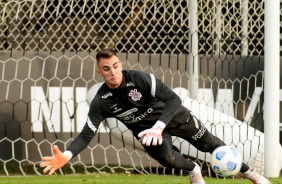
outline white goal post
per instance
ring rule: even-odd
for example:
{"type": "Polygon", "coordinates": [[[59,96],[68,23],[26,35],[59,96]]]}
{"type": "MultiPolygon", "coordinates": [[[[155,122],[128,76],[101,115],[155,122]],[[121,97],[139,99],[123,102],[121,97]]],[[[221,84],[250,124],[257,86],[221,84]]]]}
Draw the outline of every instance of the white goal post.
{"type": "Polygon", "coordinates": [[[264,120],[265,130],[264,128],[265,136],[265,175],[268,177],[279,177],[281,169],[281,153],[277,151],[277,147],[280,147],[279,139],[280,105],[279,98],[280,92],[280,31],[281,27],[280,20],[281,15],[280,4],[280,0],[265,0],[265,90],[264,88],[265,94],[264,93],[265,100],[264,120]]]}

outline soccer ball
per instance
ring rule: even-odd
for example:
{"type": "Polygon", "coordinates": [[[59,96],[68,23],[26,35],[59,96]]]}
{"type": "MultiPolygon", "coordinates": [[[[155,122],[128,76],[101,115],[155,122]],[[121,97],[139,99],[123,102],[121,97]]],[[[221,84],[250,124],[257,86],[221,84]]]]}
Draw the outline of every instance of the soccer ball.
{"type": "Polygon", "coordinates": [[[214,150],[212,154],[211,163],[212,170],[219,176],[224,177],[232,176],[237,174],[239,173],[243,162],[242,157],[240,153],[236,148],[229,146],[221,146],[214,150]]]}

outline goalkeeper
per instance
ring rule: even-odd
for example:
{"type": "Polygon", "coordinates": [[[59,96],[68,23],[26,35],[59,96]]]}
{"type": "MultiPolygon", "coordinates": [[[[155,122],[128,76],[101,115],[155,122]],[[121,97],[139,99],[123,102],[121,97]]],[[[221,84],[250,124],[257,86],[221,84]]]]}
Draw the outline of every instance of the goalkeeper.
{"type": "MultiPolygon", "coordinates": [[[[113,49],[104,49],[97,53],[96,58],[98,67],[97,72],[105,81],[100,88],[91,103],[86,123],[81,132],[71,143],[67,149],[62,153],[57,146],[53,146],[54,155],[49,157],[43,157],[40,166],[45,168],[43,172],[51,175],[58,169],[62,167],[71,159],[76,156],[86,148],[95,135],[100,124],[105,118],[114,117],[125,124],[132,132],[135,137],[141,141],[147,153],[161,164],[166,167],[178,169],[183,169],[189,171],[191,184],[204,184],[205,182],[202,177],[201,170],[198,164],[190,160],[185,159],[181,154],[173,149],[172,144],[172,136],[178,136],[188,141],[200,151],[212,153],[216,148],[225,144],[223,141],[209,133],[203,124],[185,107],[181,104],[182,102],[178,95],[176,94],[161,81],[151,74],[140,71],[126,70],[122,70],[122,65],[113,49]]],[[[271,184],[268,180],[260,174],[249,168],[244,162],[243,164],[240,175],[256,184],[271,184]]]]}

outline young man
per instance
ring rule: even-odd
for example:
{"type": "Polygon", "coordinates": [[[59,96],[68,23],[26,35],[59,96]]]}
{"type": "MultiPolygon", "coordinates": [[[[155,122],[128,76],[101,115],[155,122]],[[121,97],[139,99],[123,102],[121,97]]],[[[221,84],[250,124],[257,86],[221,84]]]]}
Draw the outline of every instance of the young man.
{"type": "MultiPolygon", "coordinates": [[[[205,182],[201,174],[201,170],[198,164],[190,160],[185,159],[179,152],[173,150],[172,145],[172,136],[178,136],[188,141],[201,151],[212,153],[216,148],[226,144],[208,132],[204,125],[185,107],[181,105],[181,99],[160,80],[151,74],[140,71],[122,70],[122,65],[113,49],[104,49],[97,53],[96,58],[98,66],[98,74],[104,78],[105,82],[98,91],[91,104],[86,123],[82,131],[73,141],[63,153],[59,150],[57,146],[54,146],[54,156],[48,157],[43,157],[43,162],[39,165],[45,168],[44,173],[50,171],[48,175],[52,175],[55,171],[63,166],[72,158],[76,156],[83,150],[84,150],[95,135],[100,124],[105,118],[114,117],[124,123],[142,143],[147,153],[161,164],[166,167],[188,170],[192,184],[204,184],[205,182]]],[[[256,184],[271,184],[268,180],[258,173],[250,169],[248,165],[243,164],[241,171],[241,176],[250,180],[256,184]]]]}

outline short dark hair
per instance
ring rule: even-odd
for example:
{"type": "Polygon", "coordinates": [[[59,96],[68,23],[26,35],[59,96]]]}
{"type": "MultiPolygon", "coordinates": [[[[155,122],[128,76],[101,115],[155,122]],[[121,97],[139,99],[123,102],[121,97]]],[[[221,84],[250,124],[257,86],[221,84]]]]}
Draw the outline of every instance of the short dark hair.
{"type": "Polygon", "coordinates": [[[106,49],[104,49],[100,51],[96,54],[96,59],[98,63],[100,59],[103,58],[109,58],[113,56],[113,55],[117,56],[115,51],[113,50],[115,49],[108,48],[106,49]]]}

